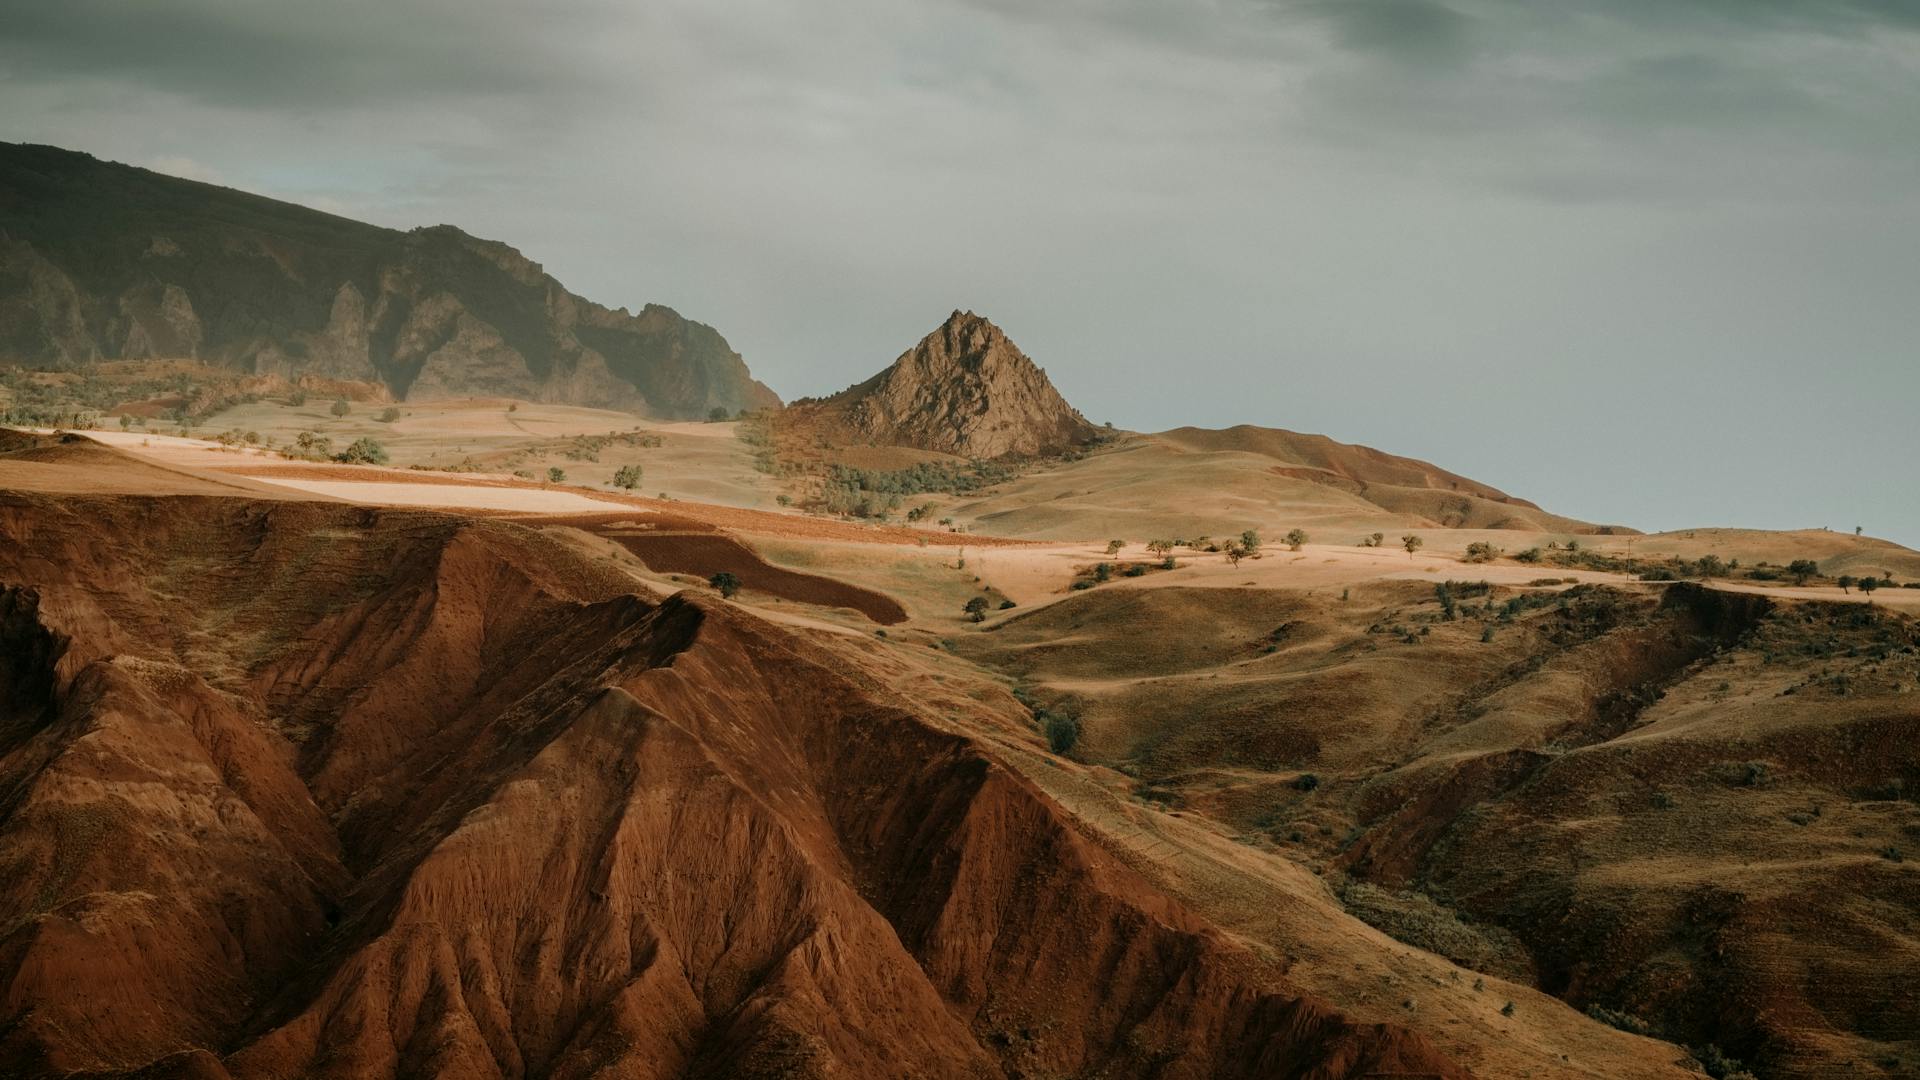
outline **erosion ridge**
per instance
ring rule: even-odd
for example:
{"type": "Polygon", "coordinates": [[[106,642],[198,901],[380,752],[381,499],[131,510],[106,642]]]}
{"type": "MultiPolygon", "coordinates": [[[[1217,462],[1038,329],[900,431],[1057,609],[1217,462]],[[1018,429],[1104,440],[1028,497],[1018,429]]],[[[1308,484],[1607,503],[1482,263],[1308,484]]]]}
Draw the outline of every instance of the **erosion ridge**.
{"type": "Polygon", "coordinates": [[[1106,1076],[1356,1076],[1386,1071],[1463,1076],[1417,1034],[1342,1018],[1085,840],[1063,810],[974,740],[862,690],[857,647],[798,637],[729,605],[679,596],[655,605],[627,593],[617,573],[519,525],[420,512],[226,498],[53,497],[0,494],[0,639],[8,643],[0,763],[8,870],[1,1063],[16,1074],[163,1072],[191,1076],[1005,1076],[1104,1070],[1106,1076]]]}

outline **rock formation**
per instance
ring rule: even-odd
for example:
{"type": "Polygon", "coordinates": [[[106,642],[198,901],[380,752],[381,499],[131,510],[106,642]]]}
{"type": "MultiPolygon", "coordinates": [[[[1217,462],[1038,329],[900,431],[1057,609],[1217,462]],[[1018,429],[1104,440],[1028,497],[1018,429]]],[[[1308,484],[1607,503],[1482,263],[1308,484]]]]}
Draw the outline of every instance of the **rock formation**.
{"type": "Polygon", "coordinates": [[[876,376],[827,399],[796,404],[788,421],[801,424],[811,419],[847,439],[880,445],[907,446],[972,458],[1035,457],[1055,455],[1092,441],[1097,429],[1065,401],[1046,376],[996,325],[972,312],[958,312],[876,376]]]}

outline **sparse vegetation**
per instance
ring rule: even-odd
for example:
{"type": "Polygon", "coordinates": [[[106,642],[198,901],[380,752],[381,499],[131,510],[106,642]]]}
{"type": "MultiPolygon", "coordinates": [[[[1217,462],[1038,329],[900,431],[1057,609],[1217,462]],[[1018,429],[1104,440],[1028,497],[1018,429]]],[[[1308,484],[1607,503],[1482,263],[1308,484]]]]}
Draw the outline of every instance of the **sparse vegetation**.
{"type": "Polygon", "coordinates": [[[345,417],[351,413],[351,405],[346,399],[341,398],[335,400],[330,407],[329,412],[335,417],[345,417]]]}
{"type": "Polygon", "coordinates": [[[708,584],[721,594],[723,598],[731,598],[739,591],[741,584],[737,576],[729,571],[721,571],[712,575],[708,580],[708,584]]]}
{"type": "Polygon", "coordinates": [[[1308,534],[1298,528],[1293,528],[1287,533],[1285,539],[1291,551],[1300,551],[1305,543],[1308,542],[1308,534]]]}
{"type": "Polygon", "coordinates": [[[384,465],[389,461],[388,453],[378,441],[368,437],[360,437],[349,445],[346,450],[336,456],[335,460],[350,464],[384,465]]]}
{"type": "Polygon", "coordinates": [[[624,465],[617,469],[611,482],[613,486],[629,490],[636,489],[643,480],[643,468],[638,465],[624,465]]]}

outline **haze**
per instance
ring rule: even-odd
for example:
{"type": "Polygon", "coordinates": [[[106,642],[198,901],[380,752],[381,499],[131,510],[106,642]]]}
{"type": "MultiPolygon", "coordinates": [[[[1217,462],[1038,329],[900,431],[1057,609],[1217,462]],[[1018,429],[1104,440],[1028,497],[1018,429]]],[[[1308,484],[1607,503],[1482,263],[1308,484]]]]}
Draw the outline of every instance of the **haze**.
{"type": "Polygon", "coordinates": [[[1920,382],[1913,295],[1920,256],[1920,5],[1895,0],[1558,3],[1404,0],[1286,3],[919,3],[840,0],[808,5],[406,3],[307,5],[79,0],[10,10],[0,49],[0,138],[55,143],[401,227],[444,222],[519,246],[576,291],[611,305],[661,302],[717,327],[783,397],[823,393],[868,376],[959,306],[991,315],[1092,419],[1139,430],[1252,423],[1315,431],[1424,458],[1584,518],[1658,529],[1710,524],[1852,529],[1920,545],[1920,499],[1912,495],[1920,382]]]}

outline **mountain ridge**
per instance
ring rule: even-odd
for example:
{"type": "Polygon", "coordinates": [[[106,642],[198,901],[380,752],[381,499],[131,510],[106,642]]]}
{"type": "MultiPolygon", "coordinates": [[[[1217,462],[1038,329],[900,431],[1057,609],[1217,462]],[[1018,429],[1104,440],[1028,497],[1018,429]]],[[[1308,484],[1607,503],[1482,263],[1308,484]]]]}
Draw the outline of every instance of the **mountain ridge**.
{"type": "Polygon", "coordinates": [[[681,418],[778,406],[779,397],[755,378],[717,330],[653,303],[632,314],[579,297],[507,243],[474,237],[451,225],[394,230],[237,190],[173,177],[46,145],[0,144],[0,277],[12,282],[0,295],[0,358],[61,369],[82,369],[101,359],[186,358],[253,373],[376,381],[399,399],[494,395],[630,409],[681,418]]]}

